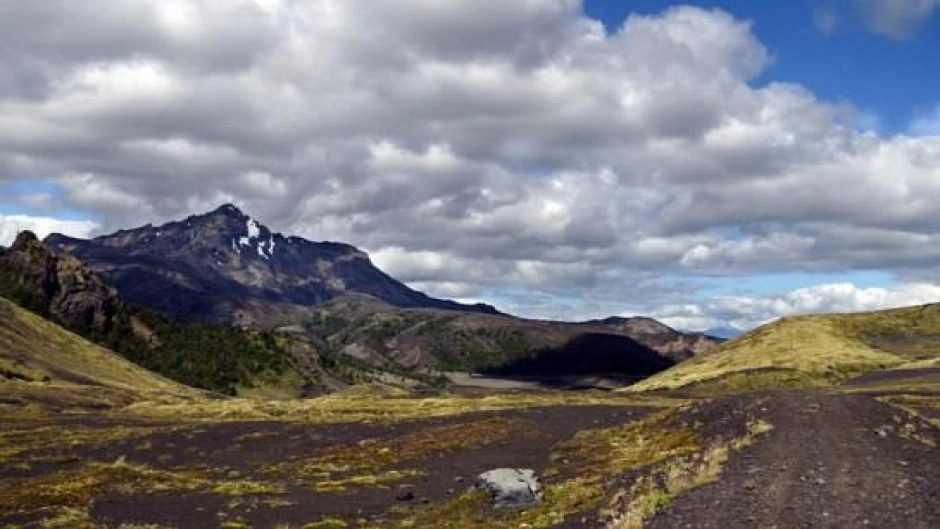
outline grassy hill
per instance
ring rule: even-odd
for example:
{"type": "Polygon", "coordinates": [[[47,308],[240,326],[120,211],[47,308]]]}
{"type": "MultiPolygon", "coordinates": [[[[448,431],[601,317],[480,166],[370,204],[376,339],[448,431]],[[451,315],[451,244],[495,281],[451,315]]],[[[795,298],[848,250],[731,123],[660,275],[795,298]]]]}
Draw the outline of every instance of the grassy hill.
{"type": "Polygon", "coordinates": [[[940,304],[928,305],[863,313],[795,316],[780,319],[725,344],[716,351],[687,361],[630,387],[630,392],[695,386],[716,389],[743,389],[774,386],[823,386],[839,382],[877,369],[911,367],[928,367],[937,363],[940,358],[940,304]]]}
{"type": "Polygon", "coordinates": [[[85,404],[106,405],[140,399],[187,398],[198,397],[201,393],[142,368],[118,355],[87,340],[0,297],[0,396],[17,396],[13,401],[1,400],[14,406],[35,401],[59,401],[63,407],[85,404]]]}

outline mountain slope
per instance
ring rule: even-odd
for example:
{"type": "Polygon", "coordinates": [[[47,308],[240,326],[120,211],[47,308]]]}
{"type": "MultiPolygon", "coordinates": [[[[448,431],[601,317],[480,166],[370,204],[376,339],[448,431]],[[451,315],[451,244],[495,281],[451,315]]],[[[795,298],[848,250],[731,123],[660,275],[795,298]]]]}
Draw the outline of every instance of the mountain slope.
{"type": "Polygon", "coordinates": [[[929,365],[940,356],[940,304],[920,306],[864,313],[812,315],[783,318],[728,342],[713,353],[697,357],[634,385],[629,389],[637,391],[674,388],[705,383],[753,387],[768,385],[823,385],[844,380],[873,370],[911,365],[929,365]]]}
{"type": "Polygon", "coordinates": [[[89,267],[72,256],[56,256],[30,232],[21,232],[10,249],[0,249],[0,295],[102,346],[117,352],[141,366],[188,385],[226,393],[234,393],[260,386],[289,383],[294,387],[289,391],[298,395],[304,382],[294,367],[289,340],[273,334],[220,325],[213,326],[176,323],[161,315],[137,308],[127,303],[89,267]]]}
{"type": "Polygon", "coordinates": [[[712,351],[724,339],[705,333],[680,332],[654,319],[645,317],[610,317],[602,320],[589,321],[588,324],[599,324],[605,327],[617,330],[669,357],[677,362],[712,351]]]}
{"type": "Polygon", "coordinates": [[[67,382],[85,385],[123,389],[135,392],[163,392],[180,395],[197,395],[196,391],[162,377],[135,364],[106,349],[96,345],[55,324],[17,306],[4,298],[0,298],[0,383],[13,381],[32,382],[67,382]]]}
{"type": "Polygon", "coordinates": [[[302,238],[274,233],[232,205],[224,205],[214,211],[157,227],[151,225],[86,240],[54,234],[46,238],[45,243],[58,254],[75,256],[86,262],[109,283],[114,285],[128,302],[165,313],[180,321],[270,325],[284,317],[347,293],[368,294],[397,307],[420,307],[492,313],[496,310],[486,305],[466,305],[430,297],[395,280],[374,266],[365,253],[349,245],[332,242],[312,242],[302,238]]]}
{"type": "Polygon", "coordinates": [[[686,335],[645,317],[576,323],[522,319],[507,315],[458,312],[429,309],[399,309],[368,296],[348,295],[330,301],[312,311],[309,318],[286,329],[313,342],[323,357],[350,357],[374,365],[398,365],[411,370],[456,371],[478,371],[509,375],[545,375],[601,373],[637,377],[647,376],[694,355],[715,349],[721,341],[698,335],[686,335]]]}

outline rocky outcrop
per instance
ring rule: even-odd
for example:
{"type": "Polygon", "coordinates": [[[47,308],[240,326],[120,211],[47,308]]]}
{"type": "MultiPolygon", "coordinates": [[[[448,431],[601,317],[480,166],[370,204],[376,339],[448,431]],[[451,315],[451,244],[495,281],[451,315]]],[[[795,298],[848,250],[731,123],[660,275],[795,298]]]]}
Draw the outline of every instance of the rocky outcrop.
{"type": "Polygon", "coordinates": [[[543,496],[541,483],[534,470],[522,468],[498,468],[479,474],[475,486],[489,493],[496,508],[522,508],[529,507],[540,504],[543,496]]]}
{"type": "Polygon", "coordinates": [[[47,316],[71,329],[104,335],[126,331],[130,324],[126,307],[117,294],[116,290],[99,279],[90,268],[74,257],[58,257],[42,244],[32,232],[24,231],[19,234],[11,247],[0,254],[0,294],[13,299],[29,309],[47,316]]]}

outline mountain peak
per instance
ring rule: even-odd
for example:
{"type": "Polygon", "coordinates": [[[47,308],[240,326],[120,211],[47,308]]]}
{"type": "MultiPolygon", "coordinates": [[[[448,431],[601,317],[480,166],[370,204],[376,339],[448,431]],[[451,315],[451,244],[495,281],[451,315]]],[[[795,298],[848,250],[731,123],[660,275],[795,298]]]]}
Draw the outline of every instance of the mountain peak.
{"type": "Polygon", "coordinates": [[[164,224],[120,231],[88,240],[52,237],[46,241],[56,253],[73,255],[87,262],[118,288],[124,298],[136,305],[167,313],[183,321],[268,321],[289,310],[302,310],[349,293],[367,294],[398,307],[421,307],[494,313],[496,309],[483,305],[467,306],[448,300],[432,298],[392,278],[374,266],[365,253],[347,243],[313,242],[301,237],[287,237],[271,230],[233,204],[224,204],[209,212],[164,224]]]}
{"type": "Polygon", "coordinates": [[[39,243],[39,240],[35,233],[29,230],[23,230],[18,233],[11,247],[12,250],[23,250],[34,244],[39,243]]]}
{"type": "Polygon", "coordinates": [[[248,217],[242,210],[232,203],[226,203],[205,214],[204,216],[217,216],[219,215],[238,219],[242,219],[248,217]]]}

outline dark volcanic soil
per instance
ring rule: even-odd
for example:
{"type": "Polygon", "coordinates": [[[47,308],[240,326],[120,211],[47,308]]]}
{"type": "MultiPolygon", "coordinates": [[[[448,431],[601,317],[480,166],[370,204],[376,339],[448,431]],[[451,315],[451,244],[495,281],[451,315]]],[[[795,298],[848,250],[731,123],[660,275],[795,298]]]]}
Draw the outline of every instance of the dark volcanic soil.
{"type": "MultiPolygon", "coordinates": [[[[241,519],[258,529],[289,523],[292,528],[329,516],[350,519],[379,515],[398,505],[445,500],[468,489],[477,474],[495,467],[526,467],[541,470],[548,466],[551,447],[583,429],[607,427],[636,420],[646,415],[650,409],[606,406],[569,406],[472,413],[449,417],[384,424],[349,424],[315,425],[280,422],[237,422],[184,426],[153,434],[69,451],[70,459],[55,465],[34,465],[28,473],[0,465],[0,484],[3,478],[72,469],[91,461],[111,462],[123,457],[128,463],[141,463],[156,468],[179,470],[205,468],[238,479],[266,480],[265,467],[310,457],[332,448],[353,446],[365,439],[395,439],[432,428],[450,425],[458,426],[493,418],[510,420],[518,425],[510,437],[485,446],[444,453],[429,452],[425,457],[403,461],[392,467],[398,469],[420,469],[425,475],[390,484],[387,488],[355,486],[344,492],[316,492],[308,486],[290,485],[286,495],[228,497],[205,493],[163,493],[98,496],[90,509],[94,520],[116,527],[123,523],[164,525],[182,529],[217,528],[222,520],[241,519]],[[270,499],[285,500],[293,505],[268,504],[270,499]],[[395,499],[409,492],[410,500],[395,499]]],[[[0,528],[5,523],[36,522],[35,518],[7,516],[0,512],[0,528]]]]}
{"type": "Polygon", "coordinates": [[[899,383],[904,382],[911,383],[935,381],[940,381],[940,368],[920,368],[916,369],[898,369],[874,371],[850,380],[845,383],[849,386],[861,386],[891,383],[899,383]]]}
{"type": "Polygon", "coordinates": [[[940,436],[934,427],[902,411],[866,396],[812,391],[787,391],[729,397],[745,405],[749,399],[762,398],[760,416],[775,427],[753,445],[732,456],[718,481],[681,495],[659,515],[648,522],[647,527],[660,529],[685,528],[841,528],[884,527],[937,529],[940,525],[940,452],[936,447],[940,442],[940,436]]]}
{"type": "MultiPolygon", "coordinates": [[[[242,520],[255,529],[297,527],[329,517],[368,520],[368,527],[396,527],[390,509],[429,502],[442,503],[466,490],[476,474],[498,466],[529,467],[541,472],[548,466],[552,447],[585,429],[613,426],[639,420],[654,409],[610,406],[568,406],[484,412],[387,424],[346,424],[318,425],[271,421],[175,424],[142,422],[134,426],[151,428],[120,440],[86,444],[55,443],[0,464],[0,487],[25,476],[48,475],[61,470],[78,470],[88,463],[121,460],[181,472],[203,468],[219,479],[286,483],[288,493],[232,495],[204,492],[104,493],[94,497],[89,511],[93,519],[107,527],[155,524],[182,529],[219,528],[225,520],[242,520]],[[509,420],[511,435],[492,438],[490,444],[448,450],[426,449],[395,461],[390,470],[418,469],[424,474],[379,487],[357,486],[344,491],[316,492],[314,482],[270,474],[271,465],[295,462],[298,469],[305,459],[372,439],[386,447],[423,433],[444,431],[459,438],[480,422],[509,420]]],[[[732,453],[717,481],[679,495],[645,526],[658,529],[793,528],[857,528],[938,529],[940,520],[940,429],[870,395],[813,390],[791,390],[748,393],[717,397],[680,408],[673,420],[692,426],[700,440],[742,438],[755,418],[770,424],[774,429],[757,436],[751,445],[732,453]]],[[[22,422],[36,428],[88,426],[104,432],[126,425],[91,414],[22,422]]],[[[9,522],[33,528],[43,513],[18,514],[0,512],[0,528],[9,522]]],[[[595,516],[582,516],[558,526],[574,529],[599,526],[595,516]]],[[[0,424],[0,432],[15,430],[10,424],[0,424]]],[[[646,466],[630,471],[642,474],[646,466]]]]}

